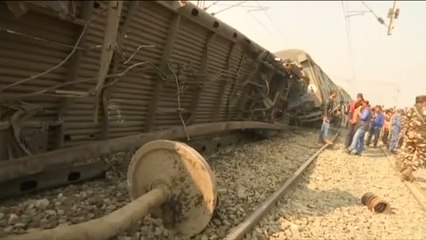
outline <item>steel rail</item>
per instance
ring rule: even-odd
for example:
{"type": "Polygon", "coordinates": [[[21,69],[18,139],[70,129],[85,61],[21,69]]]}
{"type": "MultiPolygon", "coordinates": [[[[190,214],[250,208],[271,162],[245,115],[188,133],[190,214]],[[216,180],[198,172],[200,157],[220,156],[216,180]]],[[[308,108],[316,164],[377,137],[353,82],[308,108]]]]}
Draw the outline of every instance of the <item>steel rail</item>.
{"type": "MultiPolygon", "coordinates": [[[[426,210],[426,194],[415,184],[407,181],[403,181],[405,185],[412,194],[413,196],[418,202],[425,212],[426,210]]],[[[391,154],[381,147],[380,149],[382,150],[390,165],[394,171],[399,173],[393,161],[396,160],[391,154]]]]}
{"type": "Polygon", "coordinates": [[[103,155],[115,152],[124,151],[140,146],[150,141],[160,139],[184,139],[187,134],[191,137],[197,137],[210,135],[234,130],[253,129],[265,129],[284,130],[285,124],[276,124],[264,122],[248,121],[229,121],[227,122],[222,122],[195,124],[188,126],[186,130],[181,126],[169,128],[165,130],[148,132],[135,135],[109,139],[88,144],[57,150],[35,155],[32,155],[16,159],[0,162],[0,182],[2,182],[38,173],[49,170],[53,170],[59,168],[64,168],[68,166],[73,166],[89,159],[93,161],[97,158],[103,155]]]}
{"type": "MultiPolygon", "coordinates": [[[[307,168],[317,157],[329,144],[325,144],[306,160],[293,174],[290,178],[285,181],[283,185],[256,208],[256,210],[230,232],[224,239],[227,240],[238,240],[243,238],[245,234],[249,232],[275,204],[302,174],[307,168]]],[[[335,141],[339,135],[338,131],[331,141],[335,141]]]]}

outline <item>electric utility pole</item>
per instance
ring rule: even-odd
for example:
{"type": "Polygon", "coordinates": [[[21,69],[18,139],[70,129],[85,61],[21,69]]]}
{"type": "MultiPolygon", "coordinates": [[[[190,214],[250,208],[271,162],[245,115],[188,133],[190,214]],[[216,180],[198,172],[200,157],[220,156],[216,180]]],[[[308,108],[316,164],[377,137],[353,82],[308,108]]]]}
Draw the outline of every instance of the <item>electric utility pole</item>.
{"type": "Polygon", "coordinates": [[[388,28],[388,35],[391,35],[394,28],[394,23],[397,18],[398,18],[399,14],[399,8],[396,8],[396,1],[394,1],[393,6],[389,11],[388,16],[390,19],[389,25],[388,28]]]}

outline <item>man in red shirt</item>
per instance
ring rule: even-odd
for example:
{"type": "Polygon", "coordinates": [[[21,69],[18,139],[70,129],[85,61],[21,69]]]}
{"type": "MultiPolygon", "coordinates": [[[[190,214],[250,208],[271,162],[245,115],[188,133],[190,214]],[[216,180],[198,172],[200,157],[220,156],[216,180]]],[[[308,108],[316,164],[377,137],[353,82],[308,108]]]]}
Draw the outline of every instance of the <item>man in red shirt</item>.
{"type": "Polygon", "coordinates": [[[358,92],[356,101],[351,103],[349,107],[348,120],[348,132],[346,138],[345,144],[345,148],[349,148],[351,145],[354,134],[356,130],[355,128],[356,124],[356,122],[352,121],[355,117],[356,120],[356,116],[353,116],[356,108],[359,107],[360,103],[362,102],[364,98],[362,93],[359,93],[358,92]]]}

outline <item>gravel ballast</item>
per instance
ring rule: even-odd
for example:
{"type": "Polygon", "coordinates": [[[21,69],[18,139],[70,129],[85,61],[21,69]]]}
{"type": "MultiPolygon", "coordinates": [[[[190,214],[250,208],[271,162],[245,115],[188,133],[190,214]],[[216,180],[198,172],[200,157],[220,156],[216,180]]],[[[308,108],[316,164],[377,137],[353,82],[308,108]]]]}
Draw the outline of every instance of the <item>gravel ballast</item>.
{"type": "Polygon", "coordinates": [[[276,206],[245,239],[380,239],[426,239],[426,215],[418,203],[400,180],[399,175],[393,170],[383,152],[378,148],[368,148],[361,157],[346,154],[340,145],[340,149],[329,149],[322,153],[298,183],[276,206]],[[371,213],[361,202],[360,197],[367,192],[372,192],[388,201],[393,209],[393,214],[388,215],[371,213]]]}
{"type": "MultiPolygon", "coordinates": [[[[192,239],[222,239],[229,231],[231,227],[235,226],[261,202],[273,192],[312,154],[321,146],[317,141],[317,132],[309,130],[299,130],[298,132],[287,131],[274,138],[235,146],[228,146],[221,148],[219,152],[206,157],[217,179],[218,196],[219,200],[214,216],[205,230],[192,239]]],[[[11,199],[0,203],[0,237],[4,235],[28,232],[38,229],[45,229],[63,225],[79,223],[100,217],[121,207],[129,202],[126,183],[126,178],[127,165],[132,156],[132,152],[123,152],[111,155],[105,159],[112,168],[107,173],[105,179],[87,182],[44,192],[30,196],[11,199]]],[[[131,239],[130,234],[135,239],[185,239],[177,235],[174,231],[164,228],[161,220],[146,216],[133,234],[123,233],[115,239],[131,239]]]]}

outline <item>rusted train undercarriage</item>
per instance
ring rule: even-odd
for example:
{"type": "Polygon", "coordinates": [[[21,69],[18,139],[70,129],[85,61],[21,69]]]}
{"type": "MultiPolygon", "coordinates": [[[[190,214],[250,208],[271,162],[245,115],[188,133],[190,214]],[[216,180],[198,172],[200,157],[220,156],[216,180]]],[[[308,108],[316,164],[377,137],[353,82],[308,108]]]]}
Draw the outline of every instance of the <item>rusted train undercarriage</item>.
{"type": "Polygon", "coordinates": [[[309,81],[298,66],[290,62],[277,61],[274,55],[256,44],[239,32],[193,5],[182,1],[7,1],[0,4],[0,142],[0,185],[12,190],[2,192],[6,195],[21,191],[25,192],[47,187],[52,182],[41,177],[48,176],[64,183],[85,179],[100,174],[99,156],[112,152],[125,150],[155,139],[180,139],[188,141],[195,137],[242,129],[281,129],[285,121],[285,110],[290,100],[305,93],[309,81]]]}

